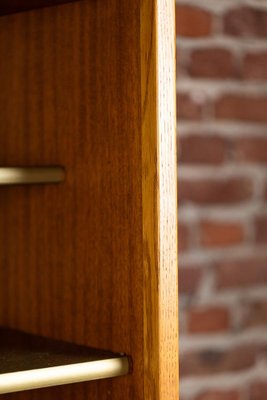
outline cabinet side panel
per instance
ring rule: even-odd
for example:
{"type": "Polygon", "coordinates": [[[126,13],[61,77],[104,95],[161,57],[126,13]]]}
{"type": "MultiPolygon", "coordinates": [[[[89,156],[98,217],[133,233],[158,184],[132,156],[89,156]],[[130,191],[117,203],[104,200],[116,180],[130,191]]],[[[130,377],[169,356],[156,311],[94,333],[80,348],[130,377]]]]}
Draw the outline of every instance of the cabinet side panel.
{"type": "Polygon", "coordinates": [[[175,46],[174,23],[174,0],[143,0],[141,8],[141,41],[142,119],[143,211],[144,274],[144,352],[145,368],[144,383],[146,399],[157,400],[177,400],[178,396],[178,305],[177,252],[177,187],[176,162],[175,87],[175,46]]]}
{"type": "Polygon", "coordinates": [[[143,399],[143,304],[141,163],[140,72],[140,15],[139,0],[86,0],[58,6],[0,17],[0,166],[18,166],[63,165],[66,169],[66,181],[58,185],[45,185],[2,187],[0,195],[0,324],[38,334],[132,355],[134,362],[134,375],[115,379],[4,396],[8,399],[35,399],[108,400],[143,399]]]}

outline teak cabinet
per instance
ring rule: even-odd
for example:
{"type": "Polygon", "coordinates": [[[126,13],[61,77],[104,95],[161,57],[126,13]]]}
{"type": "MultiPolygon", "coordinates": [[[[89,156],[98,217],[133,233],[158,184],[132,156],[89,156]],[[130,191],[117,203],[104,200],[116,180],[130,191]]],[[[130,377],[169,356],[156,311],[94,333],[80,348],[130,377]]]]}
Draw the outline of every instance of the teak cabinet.
{"type": "MultiPolygon", "coordinates": [[[[65,374],[75,370],[76,363],[106,359],[118,362],[119,369],[106,379],[5,394],[2,399],[39,400],[57,399],[72,400],[178,400],[177,218],[176,197],[175,64],[174,0],[81,0],[76,2],[44,0],[0,0],[0,318],[0,390],[11,379],[32,379],[38,369],[66,365],[65,374]],[[20,368],[28,371],[19,376],[20,368]]],[[[66,376],[60,383],[75,382],[66,376]]]]}

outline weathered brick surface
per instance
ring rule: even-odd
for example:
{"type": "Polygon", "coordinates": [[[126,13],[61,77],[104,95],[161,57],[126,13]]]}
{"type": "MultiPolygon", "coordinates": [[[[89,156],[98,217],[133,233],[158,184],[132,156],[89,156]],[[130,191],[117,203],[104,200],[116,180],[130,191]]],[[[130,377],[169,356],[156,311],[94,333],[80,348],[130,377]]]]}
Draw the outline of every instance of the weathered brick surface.
{"type": "Polygon", "coordinates": [[[223,247],[232,246],[241,243],[244,239],[244,230],[243,226],[239,223],[210,221],[202,221],[200,225],[200,238],[201,244],[205,247],[223,247]]]}
{"type": "Polygon", "coordinates": [[[253,383],[250,388],[248,400],[266,400],[267,396],[267,382],[262,380],[263,381],[258,381],[253,383]]]}
{"type": "Polygon", "coordinates": [[[267,137],[262,137],[258,138],[253,136],[248,138],[240,138],[235,140],[233,146],[236,160],[244,162],[263,163],[267,163],[267,137]]]}
{"type": "Polygon", "coordinates": [[[265,0],[213,0],[176,0],[177,32],[177,90],[179,186],[179,215],[181,220],[179,261],[180,319],[180,364],[181,370],[180,391],[182,400],[267,400],[267,161],[267,5],[265,0]]]}
{"type": "Polygon", "coordinates": [[[242,287],[250,287],[267,284],[267,259],[260,259],[255,258],[251,259],[247,259],[236,261],[223,261],[216,267],[217,271],[217,282],[218,288],[222,289],[222,288],[226,289],[242,287]]]}
{"type": "Polygon", "coordinates": [[[178,245],[178,249],[179,253],[180,253],[186,250],[188,246],[188,234],[189,236],[188,227],[184,224],[179,222],[178,230],[179,236],[178,245]]]}
{"type": "Polygon", "coordinates": [[[179,92],[181,93],[177,93],[177,113],[179,113],[179,118],[181,119],[193,121],[191,120],[198,120],[202,119],[204,106],[203,104],[199,102],[189,93],[185,93],[179,92]]]}
{"type": "Polygon", "coordinates": [[[228,50],[220,48],[209,48],[207,49],[197,49],[191,52],[188,68],[188,72],[192,77],[211,78],[221,79],[226,78],[233,78],[237,77],[237,69],[235,63],[235,59],[232,53],[228,50]]]}
{"type": "Polygon", "coordinates": [[[260,326],[264,326],[267,325],[267,299],[263,299],[265,300],[255,300],[251,302],[246,305],[246,311],[242,321],[242,325],[246,327],[260,326]]]}
{"type": "Polygon", "coordinates": [[[192,37],[204,37],[210,35],[212,31],[212,17],[210,13],[200,8],[196,7],[192,7],[185,4],[180,4],[178,3],[176,7],[176,18],[177,24],[176,22],[177,31],[176,31],[179,36],[192,37]]]}
{"type": "Polygon", "coordinates": [[[262,244],[267,243],[267,215],[258,215],[255,220],[255,237],[257,242],[262,244]]]}
{"type": "Polygon", "coordinates": [[[215,390],[217,391],[210,391],[202,393],[194,399],[197,400],[241,400],[240,393],[236,390],[225,391],[221,390],[219,391],[215,390]]]}
{"type": "Polygon", "coordinates": [[[267,13],[266,9],[262,9],[249,7],[240,7],[238,8],[234,8],[229,10],[225,15],[223,23],[224,23],[224,32],[229,35],[249,37],[267,37],[267,13]]]}
{"type": "Polygon", "coordinates": [[[214,307],[210,306],[212,307],[200,308],[196,309],[192,308],[188,313],[187,318],[187,328],[189,333],[194,333],[202,334],[200,333],[222,332],[228,330],[230,326],[230,319],[229,310],[226,308],[218,307],[214,307]]]}
{"type": "Polygon", "coordinates": [[[227,94],[219,98],[215,105],[215,114],[218,119],[232,120],[236,120],[256,122],[267,122],[267,96],[258,96],[235,94],[227,94]]]}
{"type": "Polygon", "coordinates": [[[196,293],[201,281],[202,275],[203,277],[203,272],[202,268],[191,265],[184,268],[181,267],[179,270],[179,292],[181,295],[184,294],[192,294],[196,293]]]}
{"type": "Polygon", "coordinates": [[[244,61],[242,73],[243,78],[249,80],[266,80],[267,78],[267,52],[265,51],[263,52],[251,52],[245,55],[244,57],[244,61]]]}
{"type": "Polygon", "coordinates": [[[184,179],[180,179],[179,184],[179,199],[181,204],[187,202],[203,205],[210,204],[210,205],[227,204],[236,204],[250,199],[252,194],[252,183],[249,178],[214,179],[192,179],[188,180],[184,179]]]}
{"type": "Polygon", "coordinates": [[[222,138],[218,136],[200,136],[196,134],[192,134],[186,136],[179,139],[180,152],[179,160],[181,164],[209,164],[214,165],[223,163],[226,157],[227,147],[227,141],[222,138]]]}
{"type": "Polygon", "coordinates": [[[211,375],[211,377],[217,374],[233,372],[246,370],[252,367],[255,363],[261,351],[261,347],[256,345],[248,345],[246,346],[241,346],[223,351],[222,350],[204,349],[202,351],[183,354],[180,358],[180,372],[181,376],[206,376],[211,375]]]}

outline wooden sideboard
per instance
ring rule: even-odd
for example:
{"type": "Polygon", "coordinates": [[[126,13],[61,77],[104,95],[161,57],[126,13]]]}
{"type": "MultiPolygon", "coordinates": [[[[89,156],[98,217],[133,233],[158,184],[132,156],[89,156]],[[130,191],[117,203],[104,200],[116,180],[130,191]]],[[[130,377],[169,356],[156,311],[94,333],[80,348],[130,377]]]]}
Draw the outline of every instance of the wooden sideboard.
{"type": "MultiPolygon", "coordinates": [[[[83,0],[75,2],[49,1],[0,1],[0,209],[0,314],[2,357],[9,357],[3,337],[11,341],[12,358],[26,359],[32,343],[36,341],[41,345],[29,359],[27,370],[42,368],[34,359],[42,354],[42,337],[53,339],[51,357],[58,353],[58,340],[71,343],[60,365],[70,363],[69,354],[81,355],[81,349],[91,348],[112,352],[111,358],[123,358],[127,364],[118,377],[74,384],[3,394],[2,399],[23,400],[69,399],[74,400],[178,400],[177,215],[175,97],[175,51],[174,0],[83,0]],[[13,335],[19,343],[21,354],[12,346],[13,335]],[[10,176],[16,180],[7,184],[10,176]]],[[[7,377],[2,367],[0,378],[0,389],[7,377]]]]}

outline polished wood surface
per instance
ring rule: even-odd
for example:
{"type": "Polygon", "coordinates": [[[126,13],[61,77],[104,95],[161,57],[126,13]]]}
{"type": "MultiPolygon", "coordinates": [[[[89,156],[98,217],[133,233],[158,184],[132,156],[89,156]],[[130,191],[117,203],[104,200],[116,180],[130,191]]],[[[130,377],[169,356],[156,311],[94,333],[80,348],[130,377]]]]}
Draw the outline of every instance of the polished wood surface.
{"type": "Polygon", "coordinates": [[[55,5],[60,4],[71,2],[77,0],[0,0],[0,15],[5,15],[23,11],[41,8],[55,5]]]}
{"type": "Polygon", "coordinates": [[[142,159],[143,229],[144,295],[144,328],[145,386],[145,399],[178,400],[178,330],[177,249],[177,201],[176,150],[175,77],[175,39],[174,2],[167,0],[160,0],[153,2],[145,0],[141,9],[141,38],[142,130],[142,159]]]}
{"type": "Polygon", "coordinates": [[[173,1],[133,0],[86,0],[0,18],[0,119],[1,123],[0,146],[0,166],[63,165],[66,171],[65,183],[53,186],[7,187],[0,189],[0,324],[51,337],[132,355],[133,361],[133,375],[111,380],[2,396],[7,399],[36,400],[56,398],[76,400],[128,399],[165,400],[177,399],[178,360],[177,317],[176,190],[174,103],[174,64],[173,1]]]}

